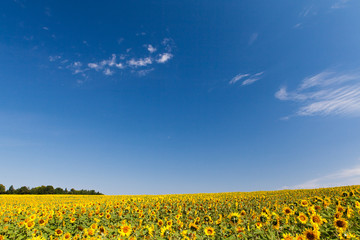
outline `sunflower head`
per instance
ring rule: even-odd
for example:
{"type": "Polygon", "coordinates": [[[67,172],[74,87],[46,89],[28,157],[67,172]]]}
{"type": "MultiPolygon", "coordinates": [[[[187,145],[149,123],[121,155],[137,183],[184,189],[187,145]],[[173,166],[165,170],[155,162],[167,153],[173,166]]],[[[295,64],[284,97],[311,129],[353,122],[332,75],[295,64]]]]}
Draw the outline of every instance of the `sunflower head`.
{"type": "Polygon", "coordinates": [[[229,218],[231,223],[235,224],[238,223],[238,222],[240,218],[240,214],[233,212],[234,213],[230,213],[228,217],[229,218]]]}
{"type": "Polygon", "coordinates": [[[204,230],[205,234],[208,236],[214,236],[215,235],[215,231],[214,228],[210,227],[206,227],[204,230]]]}
{"type": "Polygon", "coordinates": [[[342,218],[338,218],[340,219],[335,219],[334,224],[335,227],[339,230],[345,230],[348,226],[348,224],[346,220],[342,218]]]}
{"type": "Polygon", "coordinates": [[[316,240],[320,239],[319,236],[320,235],[318,231],[311,229],[306,229],[303,233],[303,234],[305,238],[305,239],[312,240],[316,240]]]}
{"type": "Polygon", "coordinates": [[[287,233],[285,234],[283,234],[283,236],[282,240],[293,240],[294,238],[290,235],[292,234],[287,233]]]}

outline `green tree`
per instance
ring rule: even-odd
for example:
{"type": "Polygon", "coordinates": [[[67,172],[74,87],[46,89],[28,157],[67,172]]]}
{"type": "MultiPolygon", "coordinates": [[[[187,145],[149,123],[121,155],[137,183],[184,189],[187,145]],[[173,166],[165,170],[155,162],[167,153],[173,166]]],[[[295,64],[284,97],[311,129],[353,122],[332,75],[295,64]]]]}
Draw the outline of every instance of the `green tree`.
{"type": "Polygon", "coordinates": [[[7,191],[6,193],[9,194],[14,194],[15,192],[15,190],[12,184],[7,191]]]}
{"type": "Polygon", "coordinates": [[[30,192],[29,188],[25,186],[22,187],[16,190],[16,193],[19,194],[29,194],[30,192]]]}
{"type": "Polygon", "coordinates": [[[6,189],[4,185],[2,184],[0,184],[0,194],[2,194],[6,193],[6,189]]]}

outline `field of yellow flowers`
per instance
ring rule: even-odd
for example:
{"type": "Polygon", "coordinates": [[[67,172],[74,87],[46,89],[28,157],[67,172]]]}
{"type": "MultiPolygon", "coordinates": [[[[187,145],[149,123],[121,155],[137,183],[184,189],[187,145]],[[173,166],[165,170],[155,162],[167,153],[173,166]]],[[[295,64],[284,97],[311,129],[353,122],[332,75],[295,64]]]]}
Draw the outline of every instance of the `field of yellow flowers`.
{"type": "Polygon", "coordinates": [[[360,239],[360,186],[343,187],[306,190],[291,190],[243,193],[189,194],[178,195],[106,196],[50,195],[0,195],[0,240],[5,239],[286,239],[360,239]]]}

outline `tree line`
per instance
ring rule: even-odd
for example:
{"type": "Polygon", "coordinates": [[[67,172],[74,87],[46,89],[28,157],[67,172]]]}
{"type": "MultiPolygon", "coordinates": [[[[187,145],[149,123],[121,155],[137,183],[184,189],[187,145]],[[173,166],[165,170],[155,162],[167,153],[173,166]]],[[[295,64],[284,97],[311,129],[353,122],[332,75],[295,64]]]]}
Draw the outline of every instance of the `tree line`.
{"type": "Polygon", "coordinates": [[[101,193],[97,192],[94,190],[76,190],[73,188],[71,188],[70,192],[67,188],[63,189],[59,187],[55,188],[54,187],[50,185],[46,186],[42,186],[31,188],[25,186],[19,187],[21,188],[15,189],[12,184],[6,191],[6,187],[2,184],[0,184],[0,194],[52,194],[64,194],[85,195],[104,195],[101,193]]]}

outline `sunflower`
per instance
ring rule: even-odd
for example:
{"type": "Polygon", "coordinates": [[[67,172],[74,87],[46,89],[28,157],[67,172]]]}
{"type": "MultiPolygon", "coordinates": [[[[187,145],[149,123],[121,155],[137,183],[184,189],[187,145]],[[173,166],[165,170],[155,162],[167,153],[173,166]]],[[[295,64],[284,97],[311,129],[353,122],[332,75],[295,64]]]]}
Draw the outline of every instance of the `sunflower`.
{"type": "Polygon", "coordinates": [[[280,227],[280,220],[277,216],[275,219],[272,219],[272,226],[273,228],[278,230],[280,227]]]}
{"type": "Polygon", "coordinates": [[[71,239],[71,235],[68,231],[63,237],[63,239],[71,239]]]}
{"type": "Polygon", "coordinates": [[[89,228],[88,231],[88,235],[93,236],[95,233],[95,229],[91,228],[89,228]]]}
{"type": "Polygon", "coordinates": [[[204,216],[203,220],[205,220],[203,221],[207,223],[212,222],[212,220],[210,216],[206,215],[207,216],[204,216]]]}
{"type": "Polygon", "coordinates": [[[181,234],[183,237],[187,236],[188,232],[188,230],[183,230],[181,233],[181,234]]]}
{"type": "Polygon", "coordinates": [[[295,240],[305,240],[306,239],[304,235],[297,234],[295,238],[295,240]]]}
{"type": "Polygon", "coordinates": [[[339,205],[336,207],[336,211],[339,212],[343,213],[345,210],[341,205],[339,205]]]}
{"type": "Polygon", "coordinates": [[[197,231],[199,227],[199,226],[194,223],[190,223],[189,225],[189,229],[192,231],[197,231]]]}
{"type": "Polygon", "coordinates": [[[306,229],[303,233],[303,234],[305,237],[305,239],[312,240],[316,240],[320,239],[320,233],[318,231],[311,229],[307,228],[309,229],[306,229]]]}
{"type": "Polygon", "coordinates": [[[240,226],[238,226],[235,228],[235,232],[238,234],[245,233],[245,228],[240,226]]]}
{"type": "Polygon", "coordinates": [[[171,227],[173,224],[172,220],[168,220],[166,223],[166,225],[171,227]]]}
{"type": "Polygon", "coordinates": [[[304,213],[300,212],[298,217],[297,218],[302,224],[306,224],[306,223],[308,219],[308,218],[304,213]]]}
{"type": "Polygon", "coordinates": [[[228,217],[232,223],[237,224],[240,218],[240,214],[238,213],[232,212],[234,213],[230,213],[228,216],[228,217]]]}
{"type": "Polygon", "coordinates": [[[130,235],[132,231],[131,225],[126,224],[122,226],[121,226],[119,230],[117,231],[119,232],[121,236],[128,236],[126,237],[130,236],[130,235]]]}
{"type": "Polygon", "coordinates": [[[160,218],[157,223],[159,227],[163,226],[164,223],[160,218]]]}
{"type": "Polygon", "coordinates": [[[263,213],[262,212],[258,219],[261,223],[266,224],[269,220],[269,216],[267,214],[263,213]]]}
{"type": "Polygon", "coordinates": [[[153,237],[154,227],[152,226],[148,226],[148,224],[145,228],[147,231],[146,235],[151,235],[149,236],[153,237]]]}
{"type": "Polygon", "coordinates": [[[40,219],[39,218],[38,223],[40,226],[45,226],[46,225],[46,221],[44,219],[40,219]]]}
{"type": "Polygon", "coordinates": [[[336,212],[334,216],[337,220],[338,219],[342,217],[343,213],[341,212],[336,212]]]}
{"type": "Polygon", "coordinates": [[[315,224],[320,226],[327,220],[322,219],[320,215],[316,214],[312,214],[314,215],[311,215],[310,220],[312,224],[315,224]]]}
{"type": "Polygon", "coordinates": [[[342,197],[348,197],[349,195],[349,193],[345,191],[342,193],[342,197]]]}
{"type": "Polygon", "coordinates": [[[283,212],[285,215],[289,215],[293,214],[293,210],[292,210],[288,207],[287,206],[283,208],[283,212]]]}
{"type": "Polygon", "coordinates": [[[321,206],[320,205],[316,205],[315,208],[316,211],[321,211],[321,206]]]}
{"type": "Polygon", "coordinates": [[[33,221],[28,221],[25,225],[28,230],[32,229],[35,225],[35,222],[33,221]]]}
{"type": "Polygon", "coordinates": [[[222,219],[222,215],[220,214],[219,213],[219,218],[214,222],[218,225],[221,223],[222,219]]]}
{"type": "Polygon", "coordinates": [[[262,225],[262,223],[260,222],[256,222],[255,224],[258,229],[261,229],[262,225]]]}
{"type": "Polygon", "coordinates": [[[285,234],[283,234],[283,238],[280,240],[293,240],[294,239],[292,235],[291,237],[291,234],[287,233],[285,234]]]}
{"type": "Polygon", "coordinates": [[[215,232],[214,228],[210,227],[206,227],[204,230],[205,234],[208,236],[214,236],[215,232]]]}
{"type": "Polygon", "coordinates": [[[334,220],[334,225],[339,231],[343,231],[347,229],[348,225],[348,223],[345,219],[341,218],[337,219],[334,220]]]}
{"type": "Polygon", "coordinates": [[[56,229],[55,232],[56,237],[57,236],[61,236],[63,233],[64,232],[60,229],[56,229]]]}
{"type": "Polygon", "coordinates": [[[161,236],[164,237],[168,237],[171,233],[171,227],[169,226],[165,226],[160,229],[161,233],[161,236]]]}
{"type": "Polygon", "coordinates": [[[107,231],[104,226],[100,226],[99,229],[100,234],[106,236],[107,235],[107,231]]]}
{"type": "Polygon", "coordinates": [[[301,206],[306,207],[309,205],[308,201],[306,200],[301,200],[300,202],[301,206]]]}
{"type": "Polygon", "coordinates": [[[95,229],[97,229],[97,225],[98,224],[95,223],[91,224],[91,229],[97,230],[95,229]]]}

